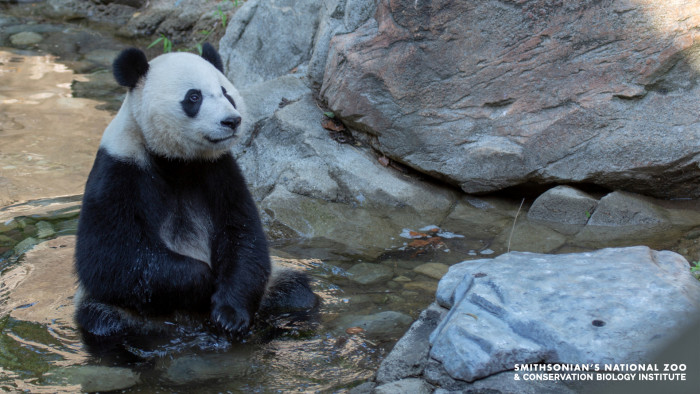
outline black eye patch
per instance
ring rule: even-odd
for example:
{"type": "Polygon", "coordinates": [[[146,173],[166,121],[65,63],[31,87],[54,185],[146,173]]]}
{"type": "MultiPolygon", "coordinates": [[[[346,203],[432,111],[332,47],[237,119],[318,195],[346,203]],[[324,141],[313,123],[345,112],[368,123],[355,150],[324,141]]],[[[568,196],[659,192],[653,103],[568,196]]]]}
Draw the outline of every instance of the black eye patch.
{"type": "Polygon", "coordinates": [[[188,117],[195,117],[198,113],[200,109],[203,99],[203,97],[200,90],[196,89],[189,89],[185,95],[184,99],[180,102],[184,111],[188,117]]]}
{"type": "Polygon", "coordinates": [[[224,97],[231,103],[235,110],[236,107],[237,109],[235,102],[231,96],[227,94],[227,92],[225,88],[223,87],[221,87],[224,97]]]}

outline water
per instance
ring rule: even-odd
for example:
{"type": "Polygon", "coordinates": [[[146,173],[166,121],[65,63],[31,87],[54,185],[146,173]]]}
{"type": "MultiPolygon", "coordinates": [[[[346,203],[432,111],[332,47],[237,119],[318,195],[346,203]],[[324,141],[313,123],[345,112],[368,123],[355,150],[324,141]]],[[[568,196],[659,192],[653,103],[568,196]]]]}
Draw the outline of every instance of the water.
{"type": "MultiPolygon", "coordinates": [[[[106,70],[115,52],[126,44],[76,26],[26,25],[28,29],[44,31],[44,41],[30,51],[0,47],[0,389],[5,391],[66,392],[121,389],[130,392],[342,391],[372,378],[382,359],[416,316],[433,300],[438,276],[450,265],[466,259],[494,257],[511,249],[556,253],[642,243],[660,249],[675,249],[690,259],[697,259],[700,232],[687,223],[658,232],[619,236],[619,230],[587,237],[562,235],[528,220],[524,214],[517,215],[520,199],[490,198],[491,213],[479,207],[484,201],[473,200],[475,207],[447,220],[438,232],[427,222],[409,229],[396,228],[391,235],[395,242],[382,253],[365,254],[347,251],[363,249],[319,239],[272,244],[272,257],[277,263],[307,270],[314,278],[314,290],[323,300],[317,324],[296,326],[271,336],[269,331],[259,332],[241,345],[202,330],[183,331],[181,336],[157,343],[133,345],[132,353],[142,356],[138,362],[95,356],[83,345],[73,319],[73,296],[77,285],[72,266],[81,194],[102,133],[118,106],[123,93],[106,70]],[[378,316],[392,316],[397,324],[377,325],[369,320],[378,316]]],[[[696,202],[669,203],[680,222],[700,213],[696,202]]]]}

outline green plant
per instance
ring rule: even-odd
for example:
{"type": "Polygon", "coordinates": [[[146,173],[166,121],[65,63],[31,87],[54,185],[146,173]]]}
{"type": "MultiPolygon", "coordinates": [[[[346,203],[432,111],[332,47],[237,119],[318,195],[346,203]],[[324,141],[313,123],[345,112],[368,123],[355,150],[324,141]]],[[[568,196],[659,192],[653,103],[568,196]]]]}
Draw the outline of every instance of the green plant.
{"type": "Polygon", "coordinates": [[[172,41],[169,39],[163,34],[161,34],[161,36],[146,47],[149,49],[162,41],[163,43],[163,53],[167,53],[172,51],[172,41]]]}
{"type": "Polygon", "coordinates": [[[690,269],[692,273],[696,273],[700,274],[700,261],[695,261],[691,263],[691,267],[690,269]]]}

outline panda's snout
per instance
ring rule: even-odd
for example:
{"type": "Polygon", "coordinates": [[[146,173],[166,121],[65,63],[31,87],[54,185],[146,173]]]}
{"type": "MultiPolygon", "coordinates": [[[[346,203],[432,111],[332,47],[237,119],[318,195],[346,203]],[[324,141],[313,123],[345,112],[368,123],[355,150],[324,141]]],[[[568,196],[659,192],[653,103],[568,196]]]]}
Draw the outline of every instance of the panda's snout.
{"type": "Polygon", "coordinates": [[[222,126],[229,128],[234,131],[241,123],[241,117],[239,116],[231,116],[226,118],[220,122],[222,126]]]}

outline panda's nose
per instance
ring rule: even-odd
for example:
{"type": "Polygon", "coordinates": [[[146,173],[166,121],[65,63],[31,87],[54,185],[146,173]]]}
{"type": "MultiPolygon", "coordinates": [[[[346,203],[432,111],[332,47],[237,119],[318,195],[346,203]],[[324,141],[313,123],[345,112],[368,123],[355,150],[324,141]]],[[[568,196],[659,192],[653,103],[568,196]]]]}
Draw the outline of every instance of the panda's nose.
{"type": "Polygon", "coordinates": [[[222,126],[224,126],[234,130],[240,125],[241,121],[241,117],[239,116],[230,116],[232,117],[228,117],[221,121],[222,126]]]}

